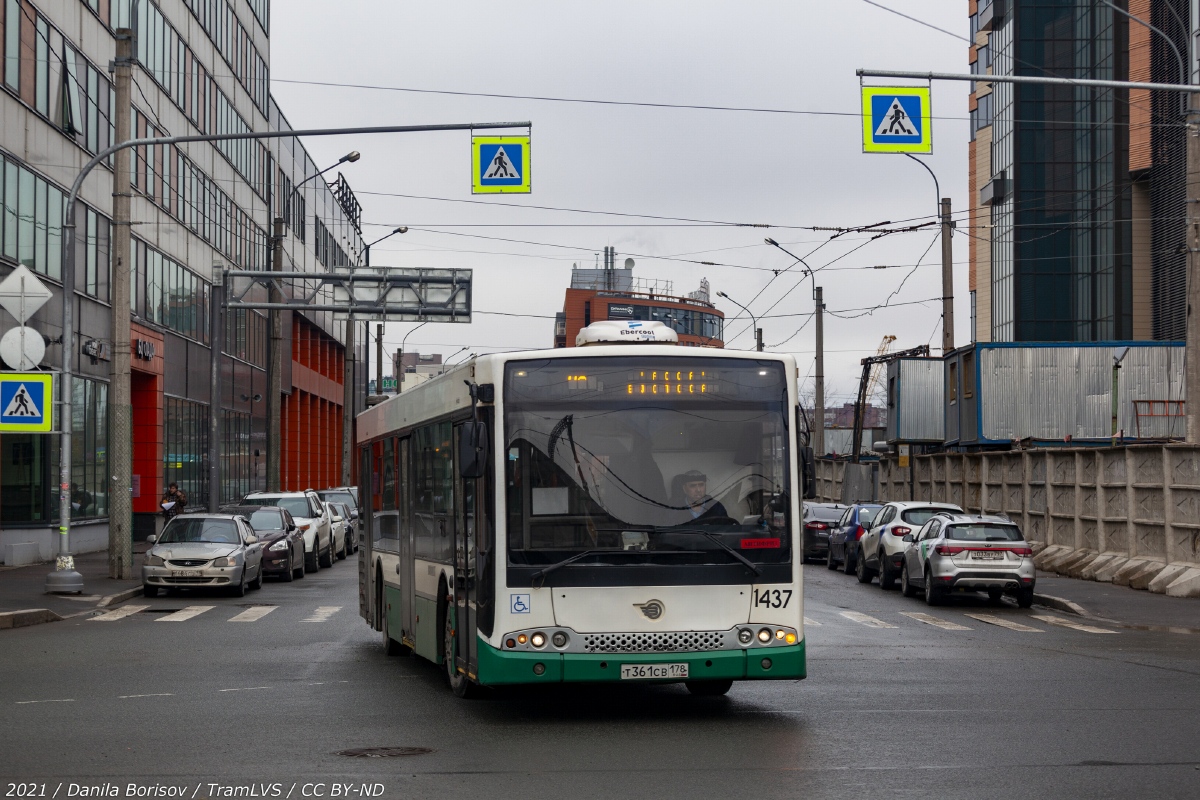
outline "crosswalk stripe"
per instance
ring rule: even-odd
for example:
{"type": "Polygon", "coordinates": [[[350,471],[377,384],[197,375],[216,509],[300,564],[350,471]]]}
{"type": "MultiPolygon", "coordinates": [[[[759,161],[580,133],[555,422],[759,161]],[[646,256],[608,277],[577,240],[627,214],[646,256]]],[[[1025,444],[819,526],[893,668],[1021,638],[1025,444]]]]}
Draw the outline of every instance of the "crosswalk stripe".
{"type": "Polygon", "coordinates": [[[821,626],[821,623],[806,617],[803,618],[804,625],[809,626],[821,626]]]}
{"type": "Polygon", "coordinates": [[[157,619],[156,622],[180,622],[188,620],[213,609],[216,606],[189,606],[180,610],[157,619]]]}
{"type": "Polygon", "coordinates": [[[94,617],[89,618],[89,621],[103,621],[108,622],[122,619],[145,610],[151,606],[145,605],[127,605],[104,613],[94,617]]]}
{"type": "Polygon", "coordinates": [[[312,615],[303,619],[304,622],[322,622],[326,621],[332,616],[342,609],[338,606],[336,607],[320,607],[316,608],[312,615]]]}
{"type": "Polygon", "coordinates": [[[967,613],[966,616],[973,618],[982,622],[1022,632],[1034,632],[1039,633],[1046,632],[1041,629],[1024,625],[1013,621],[992,615],[986,614],[967,613]]]}
{"type": "Polygon", "coordinates": [[[899,612],[904,616],[908,617],[923,623],[947,630],[958,631],[969,631],[971,628],[921,612],[899,612]]]}
{"type": "Polygon", "coordinates": [[[841,616],[869,627],[884,629],[894,629],[899,627],[881,620],[859,612],[851,611],[840,612],[841,616]]]}
{"type": "Polygon", "coordinates": [[[275,610],[277,606],[253,606],[231,618],[228,622],[253,622],[258,620],[275,610]]]}
{"type": "Polygon", "coordinates": [[[1046,615],[1034,614],[1033,618],[1055,625],[1093,634],[1115,634],[1117,631],[1087,625],[1063,618],[1051,615],[1046,615]]]}

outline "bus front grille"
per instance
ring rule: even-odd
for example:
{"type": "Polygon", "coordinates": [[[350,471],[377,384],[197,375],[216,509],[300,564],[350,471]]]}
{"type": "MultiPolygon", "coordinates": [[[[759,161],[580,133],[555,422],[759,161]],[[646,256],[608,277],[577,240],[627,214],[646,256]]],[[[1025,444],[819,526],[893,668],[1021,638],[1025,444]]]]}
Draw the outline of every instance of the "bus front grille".
{"type": "Polygon", "coordinates": [[[591,653],[640,653],[663,652],[712,651],[725,649],[725,635],[730,632],[715,631],[685,631],[685,632],[585,634],[583,638],[584,650],[591,653]]]}

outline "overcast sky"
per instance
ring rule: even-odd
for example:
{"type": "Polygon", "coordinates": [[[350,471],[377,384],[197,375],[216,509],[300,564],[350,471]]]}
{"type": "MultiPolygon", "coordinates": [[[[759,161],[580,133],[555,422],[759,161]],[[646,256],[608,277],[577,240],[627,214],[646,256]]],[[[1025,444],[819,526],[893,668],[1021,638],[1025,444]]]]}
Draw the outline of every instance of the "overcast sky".
{"type": "MultiPolygon", "coordinates": [[[[759,315],[768,349],[795,353],[810,384],[814,349],[811,288],[798,267],[774,277],[794,261],[762,240],[769,235],[817,269],[840,258],[817,276],[830,312],[905,302],[858,318],[825,317],[827,402],[851,401],[857,386],[860,358],[874,352],[884,334],[898,336],[893,349],[940,343],[940,302],[914,303],[940,297],[940,252],[935,229],[892,235],[864,244],[868,236],[807,230],[929,218],[937,211],[933,179],[907,156],[862,154],[858,68],[967,72],[968,18],[963,0],[878,0],[882,4],[956,34],[938,32],[859,0],[566,2],[438,3],[385,0],[289,0],[273,3],[271,44],[272,90],[294,127],[533,121],[531,195],[471,195],[469,134],[458,132],[310,140],[305,144],[322,167],[355,148],[363,159],[344,170],[363,207],[364,239],[374,240],[400,224],[411,228],[372,249],[372,264],[474,269],[474,322],[426,326],[409,337],[406,349],[444,353],[549,347],[573,263],[592,267],[607,244],[636,261],[635,276],[671,280],[678,295],[695,289],[706,276],[727,321],[730,347],[754,346],[744,314],[716,295],[721,289],[759,315]],[[465,96],[435,92],[482,93],[643,103],[771,109],[796,113],[709,110],[465,96]],[[529,205],[719,222],[770,224],[770,230],[520,207],[529,205]],[[320,86],[290,81],[369,85],[393,90],[320,86]],[[739,266],[709,266],[661,259],[669,257],[739,266]]],[[[957,213],[967,203],[968,84],[933,85],[934,153],[925,158],[957,213]]],[[[956,344],[970,339],[966,224],[954,242],[956,344]]],[[[387,351],[396,350],[412,324],[393,323],[384,334],[387,351]]]]}

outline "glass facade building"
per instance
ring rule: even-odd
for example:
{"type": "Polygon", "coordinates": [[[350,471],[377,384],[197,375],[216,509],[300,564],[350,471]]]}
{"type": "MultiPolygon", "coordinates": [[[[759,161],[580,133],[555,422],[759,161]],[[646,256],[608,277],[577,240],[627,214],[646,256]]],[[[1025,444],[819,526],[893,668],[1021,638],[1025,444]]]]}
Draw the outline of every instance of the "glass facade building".
{"type": "Polygon", "coordinates": [[[972,3],[973,60],[980,79],[973,91],[973,228],[982,234],[972,247],[973,297],[986,297],[987,307],[977,309],[976,339],[988,341],[1094,341],[1128,339],[1133,337],[1133,276],[1132,183],[1129,166],[1129,92],[1088,87],[987,82],[986,74],[1128,80],[1128,22],[1108,6],[1088,0],[1010,0],[1006,3],[972,3]]]}

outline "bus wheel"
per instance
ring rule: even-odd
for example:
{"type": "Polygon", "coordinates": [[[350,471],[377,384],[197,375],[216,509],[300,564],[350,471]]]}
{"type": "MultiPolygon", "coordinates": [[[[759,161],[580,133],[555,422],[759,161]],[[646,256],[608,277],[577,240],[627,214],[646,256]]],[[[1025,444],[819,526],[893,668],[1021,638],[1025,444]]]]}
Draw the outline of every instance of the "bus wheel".
{"type": "Polygon", "coordinates": [[[448,607],[443,613],[444,623],[444,635],[443,658],[449,683],[451,688],[455,695],[461,698],[471,698],[478,695],[478,689],[465,674],[458,671],[456,660],[457,650],[457,641],[453,615],[448,607]]]}
{"type": "Polygon", "coordinates": [[[685,684],[690,693],[697,696],[721,696],[727,694],[732,687],[733,681],[729,679],[724,680],[687,681],[685,684]]]}

